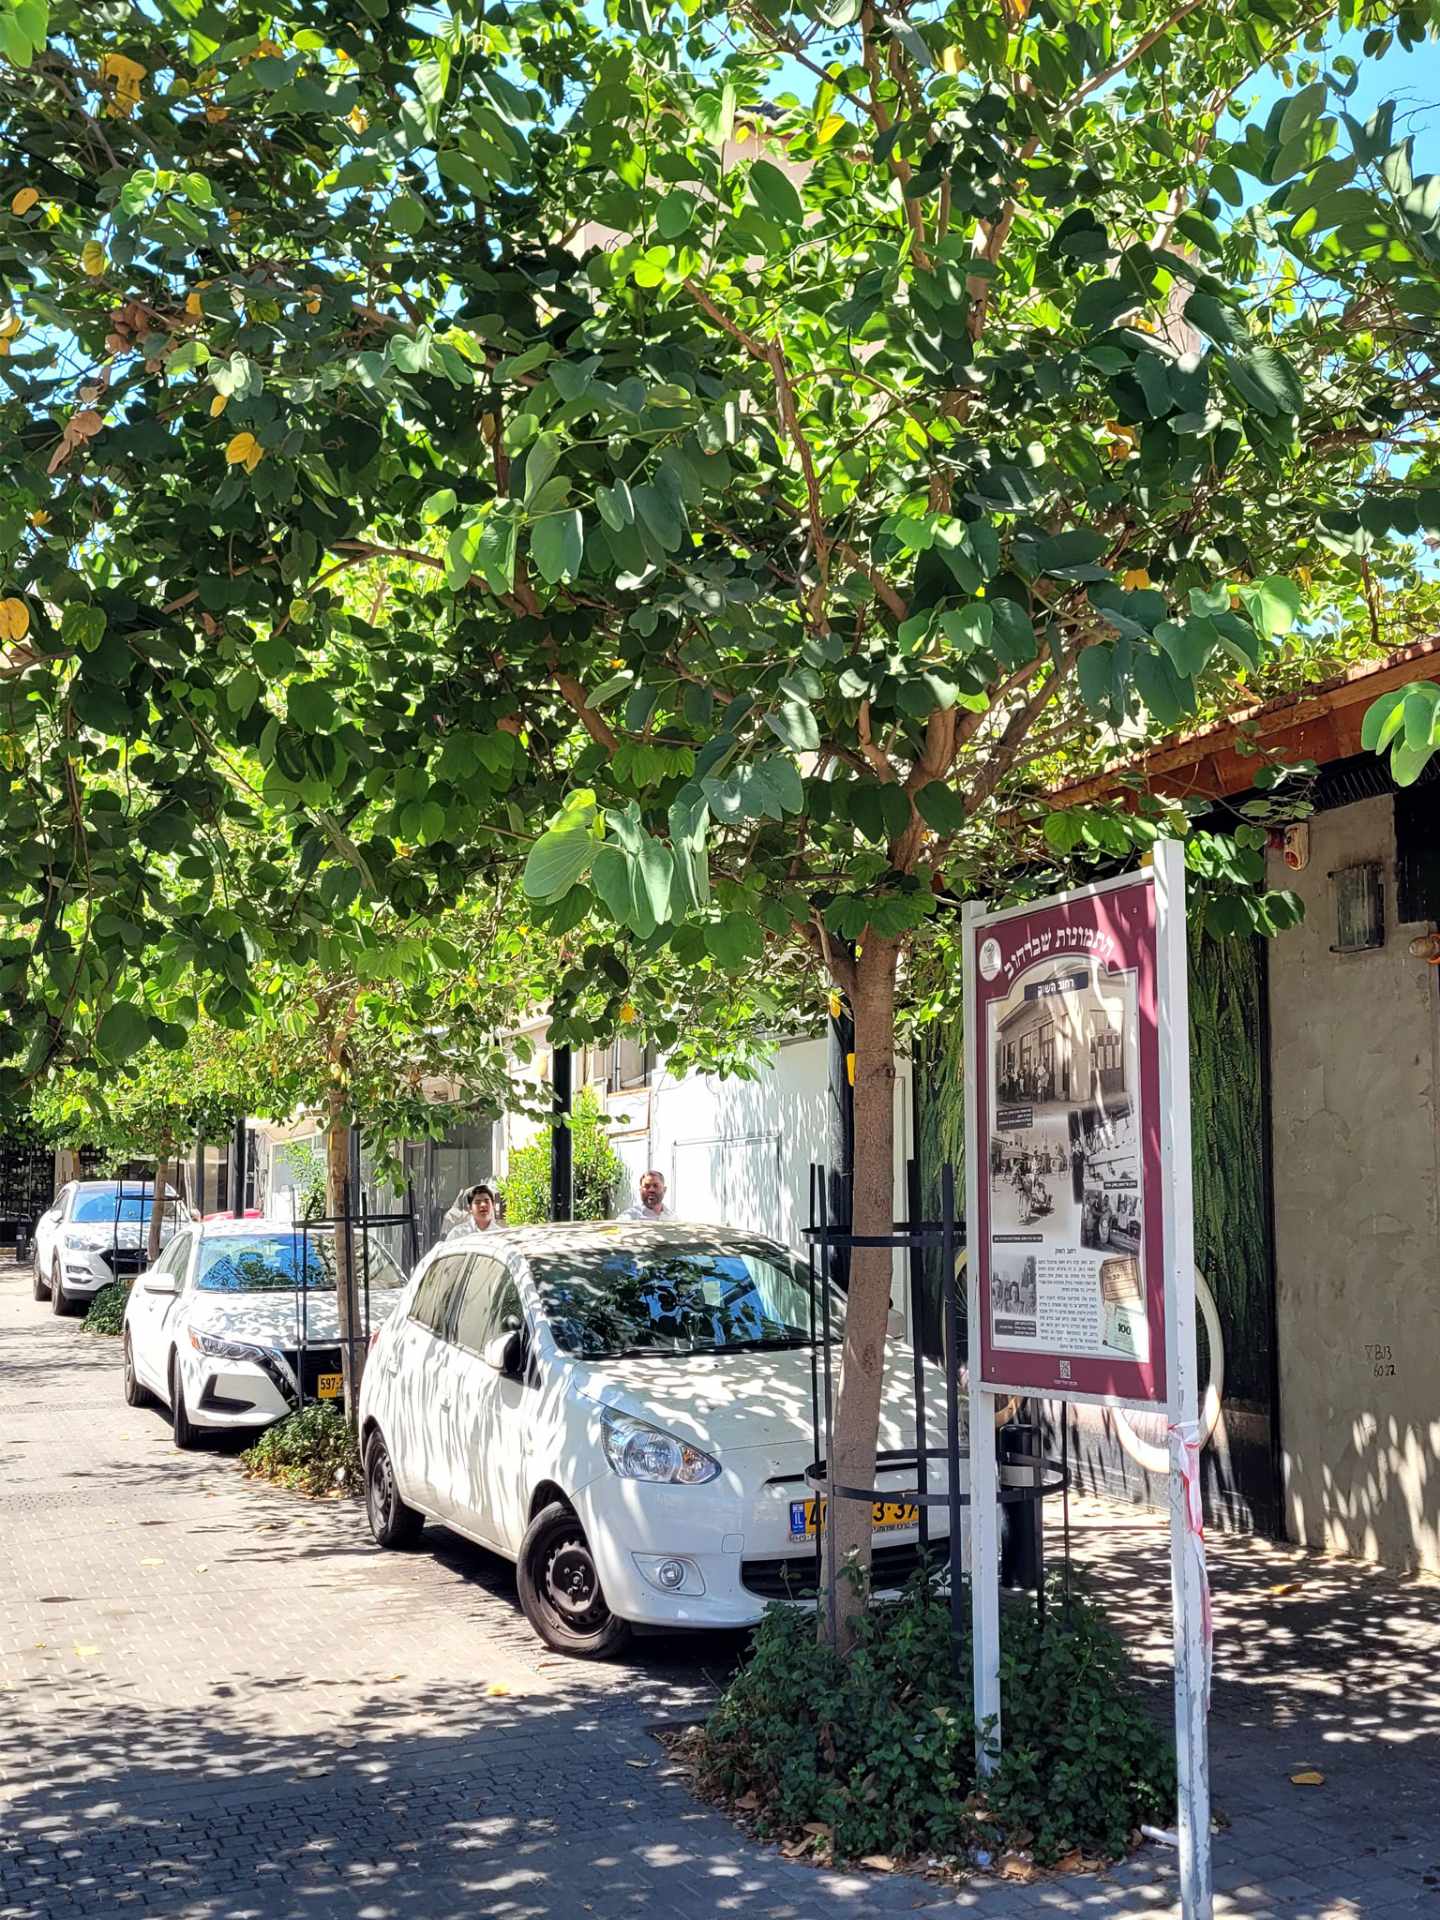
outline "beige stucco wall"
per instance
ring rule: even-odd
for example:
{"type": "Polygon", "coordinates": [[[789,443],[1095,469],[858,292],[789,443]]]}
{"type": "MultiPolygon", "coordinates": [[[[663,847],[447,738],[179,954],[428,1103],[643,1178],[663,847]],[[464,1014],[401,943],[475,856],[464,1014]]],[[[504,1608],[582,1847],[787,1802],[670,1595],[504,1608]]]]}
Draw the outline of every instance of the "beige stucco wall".
{"type": "Polygon", "coordinates": [[[1304,924],[1275,941],[1269,959],[1281,1437],[1289,1530],[1296,1540],[1405,1567],[1440,1568],[1440,1130],[1437,1126],[1440,1007],[1436,970],[1407,954],[1408,940],[1426,927],[1396,923],[1393,803],[1388,796],[1341,808],[1312,820],[1309,865],[1296,875],[1274,862],[1273,883],[1291,885],[1307,903],[1304,924]],[[1387,938],[1382,948],[1358,954],[1331,954],[1336,929],[1329,872],[1371,858],[1383,863],[1387,938]]]}

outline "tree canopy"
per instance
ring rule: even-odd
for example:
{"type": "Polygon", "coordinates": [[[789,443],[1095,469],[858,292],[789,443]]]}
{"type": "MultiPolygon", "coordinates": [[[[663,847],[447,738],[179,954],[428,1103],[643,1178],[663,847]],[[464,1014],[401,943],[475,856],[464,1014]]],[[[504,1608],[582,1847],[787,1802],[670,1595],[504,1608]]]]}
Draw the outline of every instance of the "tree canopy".
{"type": "MultiPolygon", "coordinates": [[[[181,1035],[198,1010],[243,1023],[262,963],[303,971],[379,908],[405,925],[523,872],[537,944],[577,943],[554,986],[555,1031],[629,1007],[631,968],[648,972],[656,1038],[734,981],[755,997],[788,965],[848,992],[856,1020],[856,1118],[872,1172],[856,1220],[887,1221],[895,994],[902,958],[952,902],[1027,864],[1037,878],[1189,828],[1180,809],[1054,812],[1043,798],[1061,770],[1227,703],[1298,646],[1384,645],[1385,592],[1418,579],[1416,541],[1440,527],[1434,454],[1440,193],[1387,106],[1363,122],[1348,110],[1357,70],[1325,37],[1351,28],[1367,56],[1431,30],[1430,0],[1000,1],[991,6],[609,1],[604,17],[561,0],[405,10],[393,1],[121,5],[1,0],[0,124],[11,166],[0,214],[4,761],[0,979],[12,1089],[67,1049],[115,1060],[181,1035]],[[1262,73],[1280,97],[1252,120],[1247,92],[1262,73]]],[[[1295,903],[1264,891],[1263,818],[1191,845],[1217,924],[1278,930],[1295,903]]],[[[849,1317],[840,1452],[863,1474],[884,1336],[884,1263],[859,1261],[849,1317]]],[[[1403,702],[1404,751],[1426,751],[1439,708],[1403,702]]]]}

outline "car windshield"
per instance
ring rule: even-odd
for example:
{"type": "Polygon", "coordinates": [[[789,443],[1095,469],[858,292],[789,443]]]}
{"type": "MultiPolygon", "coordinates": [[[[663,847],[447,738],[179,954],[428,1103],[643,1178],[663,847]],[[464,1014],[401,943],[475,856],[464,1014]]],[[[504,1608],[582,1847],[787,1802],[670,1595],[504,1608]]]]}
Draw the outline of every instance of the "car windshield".
{"type": "MultiPolygon", "coordinates": [[[[83,1192],[77,1195],[72,1220],[77,1223],[105,1224],[119,1221],[127,1225],[149,1221],[153,1212],[154,1204],[153,1195],[143,1195],[138,1191],[119,1194],[114,1190],[83,1192]]],[[[169,1201],[163,1205],[164,1218],[172,1224],[178,1221],[179,1215],[175,1202],[169,1201]]]]}
{"type": "MultiPolygon", "coordinates": [[[[809,1344],[811,1320],[807,1272],[784,1257],[758,1246],[718,1249],[711,1245],[668,1242],[651,1250],[627,1247],[583,1248],[531,1258],[531,1267],[555,1341],[563,1351],[590,1358],[767,1349],[809,1344]]],[[[839,1314],[839,1297],[832,1295],[832,1311],[839,1314]]]]}
{"type": "MultiPolygon", "coordinates": [[[[202,1241],[195,1284],[200,1290],[232,1293],[291,1292],[303,1283],[307,1291],[334,1291],[337,1283],[333,1234],[281,1231],[207,1236],[202,1241]]],[[[404,1277],[386,1249],[372,1238],[369,1253],[369,1285],[373,1289],[403,1286],[404,1277]]],[[[357,1285],[365,1285],[365,1263],[361,1236],[357,1234],[355,1258],[357,1285]]]]}

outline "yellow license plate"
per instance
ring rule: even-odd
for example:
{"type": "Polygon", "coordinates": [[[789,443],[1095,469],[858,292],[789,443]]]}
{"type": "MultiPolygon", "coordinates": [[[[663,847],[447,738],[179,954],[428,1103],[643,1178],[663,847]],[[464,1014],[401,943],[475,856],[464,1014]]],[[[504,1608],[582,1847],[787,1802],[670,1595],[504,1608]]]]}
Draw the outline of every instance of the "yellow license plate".
{"type": "MultiPolygon", "coordinates": [[[[875,1501],[872,1513],[872,1527],[876,1533],[916,1527],[918,1523],[918,1507],[912,1502],[875,1501]]],[[[790,1535],[792,1539],[811,1539],[815,1538],[818,1507],[823,1518],[823,1503],[813,1499],[790,1502],[790,1535]]]]}
{"type": "Polygon", "coordinates": [[[341,1396],[343,1391],[343,1375],[339,1373],[325,1373],[318,1376],[317,1385],[317,1397],[321,1399],[333,1399],[341,1396]]]}

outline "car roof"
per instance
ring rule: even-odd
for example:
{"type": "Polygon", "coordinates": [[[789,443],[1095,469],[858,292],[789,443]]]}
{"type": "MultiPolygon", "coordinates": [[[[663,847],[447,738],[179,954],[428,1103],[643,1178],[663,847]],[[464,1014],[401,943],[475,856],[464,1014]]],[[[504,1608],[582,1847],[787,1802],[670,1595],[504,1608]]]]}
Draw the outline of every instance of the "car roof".
{"type": "Polygon", "coordinates": [[[629,1221],[550,1223],[518,1227],[500,1227],[448,1237],[441,1245],[469,1250],[499,1249],[514,1250],[528,1258],[554,1256],[568,1252],[616,1249],[629,1252],[661,1251],[669,1247],[702,1248],[718,1252],[754,1250],[794,1257],[780,1242],[754,1231],[722,1227],[706,1222],[677,1221],[661,1223],[629,1221]]]}
{"type": "Polygon", "coordinates": [[[204,1220],[192,1224],[200,1226],[207,1237],[212,1235],[243,1234],[263,1236],[306,1232],[311,1238],[332,1233],[333,1227],[312,1222],[296,1221],[281,1217],[250,1217],[240,1218],[228,1217],[204,1220]]]}
{"type": "MultiPolygon", "coordinates": [[[[153,1192],[155,1183],[152,1177],[127,1176],[122,1178],[77,1180],[71,1183],[80,1190],[114,1192],[122,1190],[139,1192],[142,1188],[147,1192],[153,1192]]],[[[176,1190],[167,1182],[165,1186],[166,1195],[174,1196],[176,1190]]]]}

